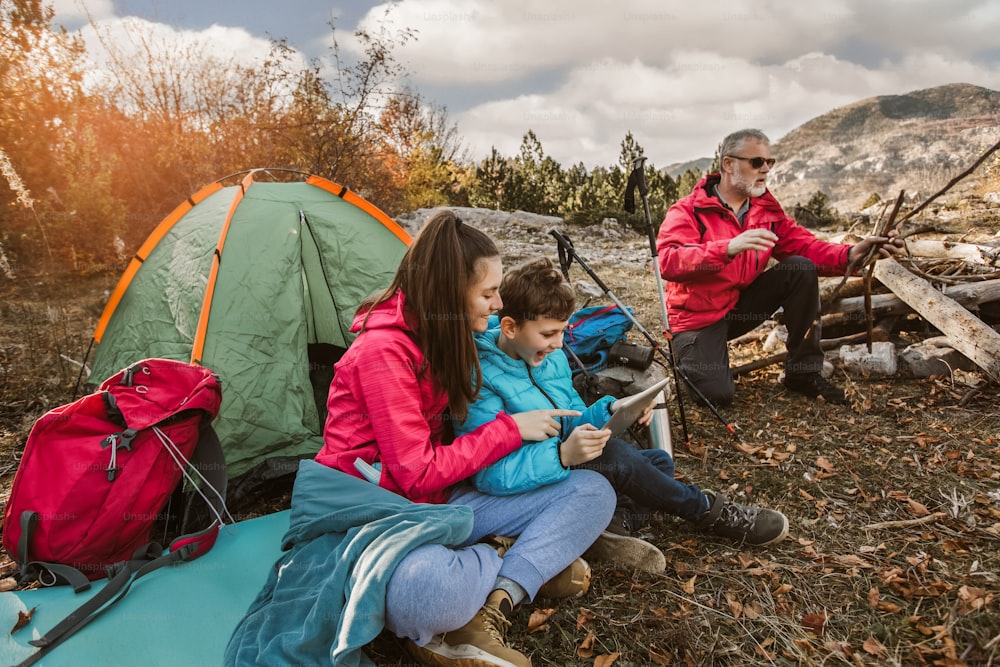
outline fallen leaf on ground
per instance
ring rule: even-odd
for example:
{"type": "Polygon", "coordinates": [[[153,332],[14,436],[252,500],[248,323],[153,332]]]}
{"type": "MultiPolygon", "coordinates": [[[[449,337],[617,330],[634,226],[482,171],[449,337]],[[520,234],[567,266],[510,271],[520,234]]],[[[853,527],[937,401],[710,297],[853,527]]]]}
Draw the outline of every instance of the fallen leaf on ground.
{"type": "Polygon", "coordinates": [[[775,657],[775,654],[767,649],[774,644],[774,637],[769,637],[758,644],[754,646],[755,653],[762,656],[769,661],[773,661],[775,657]]]}
{"type": "Polygon", "coordinates": [[[760,604],[755,601],[751,601],[750,604],[744,605],[743,610],[743,616],[749,620],[755,620],[759,618],[764,614],[763,609],[760,604]]]}
{"type": "Polygon", "coordinates": [[[885,647],[877,638],[869,636],[865,641],[862,648],[868,653],[875,656],[883,656],[886,651],[885,647]]]}
{"type": "Polygon", "coordinates": [[[602,655],[597,657],[594,662],[594,667],[609,667],[615,663],[619,657],[619,653],[615,652],[607,655],[602,655]]]}
{"type": "Polygon", "coordinates": [[[36,608],[34,607],[26,612],[18,610],[18,619],[10,632],[11,635],[29,624],[36,608]]]}
{"type": "Polygon", "coordinates": [[[654,646],[651,645],[648,650],[649,659],[652,664],[659,665],[668,665],[672,664],[672,657],[670,653],[662,652],[654,646]]]}
{"type": "Polygon", "coordinates": [[[728,606],[734,618],[738,618],[742,615],[743,605],[733,596],[728,591],[725,595],[728,606]]]}
{"type": "Polygon", "coordinates": [[[912,499],[908,499],[907,503],[911,514],[916,517],[923,517],[930,514],[930,510],[924,505],[912,499]]]}
{"type": "Polygon", "coordinates": [[[822,470],[827,473],[835,473],[835,467],[829,460],[822,456],[820,456],[815,460],[815,465],[822,470]]]}
{"type": "Polygon", "coordinates": [[[827,614],[804,614],[801,623],[803,628],[819,637],[823,635],[828,618],[827,614]]]}
{"type": "Polygon", "coordinates": [[[793,589],[793,585],[785,583],[781,585],[773,591],[773,595],[779,596],[787,593],[793,589]]]}
{"type": "Polygon", "coordinates": [[[959,611],[960,615],[966,615],[974,611],[980,610],[986,607],[995,597],[991,594],[987,594],[986,590],[976,587],[971,587],[963,585],[958,589],[958,598],[960,602],[959,611]]]}
{"type": "Polygon", "coordinates": [[[588,659],[593,657],[594,650],[594,646],[596,642],[596,637],[592,631],[589,631],[587,635],[577,649],[577,656],[584,659],[588,659]]]}
{"type": "Polygon", "coordinates": [[[555,609],[550,608],[548,609],[535,609],[531,614],[528,623],[528,629],[529,633],[532,633],[543,630],[547,627],[547,622],[551,616],[555,613],[555,609]]]}

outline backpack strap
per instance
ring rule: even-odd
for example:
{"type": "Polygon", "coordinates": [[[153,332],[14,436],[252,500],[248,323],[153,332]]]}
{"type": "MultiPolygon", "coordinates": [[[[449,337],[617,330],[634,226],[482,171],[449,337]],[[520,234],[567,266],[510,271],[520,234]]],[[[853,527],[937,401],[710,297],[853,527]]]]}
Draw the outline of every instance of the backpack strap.
{"type": "Polygon", "coordinates": [[[196,545],[198,552],[183,560],[192,560],[208,551],[214,544],[220,528],[228,514],[225,504],[228,479],[224,452],[219,439],[210,422],[206,421],[201,426],[198,443],[190,461],[191,465],[200,472],[205,483],[203,489],[194,489],[196,493],[206,501],[214,518],[210,526],[197,532],[182,535],[174,539],[169,546],[170,551],[179,550],[188,545],[196,545]]]}
{"type": "MultiPolygon", "coordinates": [[[[122,598],[137,579],[162,567],[192,560],[206,552],[211,545],[205,547],[196,541],[191,541],[176,549],[163,554],[163,549],[158,543],[150,543],[135,551],[131,560],[116,564],[108,567],[109,582],[101,590],[58,623],[43,636],[27,642],[40,649],[20,663],[17,667],[33,665],[50,651],[81,629],[122,598]]],[[[218,531],[218,523],[210,539],[213,545],[218,531]]]]}
{"type": "Polygon", "coordinates": [[[220,441],[210,421],[206,419],[201,425],[198,444],[192,455],[191,460],[192,465],[201,472],[207,484],[217,492],[209,500],[216,511],[220,516],[226,511],[224,502],[226,497],[228,479],[225,455],[220,441]]]}
{"type": "Polygon", "coordinates": [[[28,551],[28,545],[40,518],[38,513],[33,511],[23,511],[20,520],[21,533],[18,542],[18,561],[23,564],[20,568],[18,579],[18,586],[35,577],[43,586],[50,586],[62,581],[72,586],[76,594],[90,589],[90,582],[84,574],[74,567],[58,563],[49,563],[41,561],[30,561],[28,551]]]}

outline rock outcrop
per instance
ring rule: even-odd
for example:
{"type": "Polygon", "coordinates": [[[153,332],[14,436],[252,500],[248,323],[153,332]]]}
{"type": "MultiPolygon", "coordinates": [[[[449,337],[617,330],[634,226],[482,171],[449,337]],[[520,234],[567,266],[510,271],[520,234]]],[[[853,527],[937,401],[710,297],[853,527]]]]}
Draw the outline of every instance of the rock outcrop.
{"type": "MultiPolygon", "coordinates": [[[[789,210],[793,204],[805,204],[817,190],[829,196],[832,207],[843,213],[857,212],[873,192],[884,200],[894,200],[902,189],[912,198],[923,200],[942,188],[1000,140],[1000,91],[967,84],[951,84],[905,94],[873,97],[836,109],[805,123],[774,143],[772,154],[779,159],[770,176],[770,188],[789,210]]],[[[952,197],[967,196],[982,187],[982,168],[949,191],[952,197]]]]}

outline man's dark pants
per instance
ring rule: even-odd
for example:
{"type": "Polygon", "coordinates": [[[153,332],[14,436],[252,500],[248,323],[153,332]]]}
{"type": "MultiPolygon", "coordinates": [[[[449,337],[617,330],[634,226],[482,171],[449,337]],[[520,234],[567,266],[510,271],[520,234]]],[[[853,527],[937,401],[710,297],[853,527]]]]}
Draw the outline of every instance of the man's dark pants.
{"type": "Polygon", "coordinates": [[[716,323],[703,328],[674,334],[673,349],[679,368],[708,401],[717,406],[725,406],[732,402],[736,390],[730,366],[727,341],[750,331],[771,317],[779,307],[783,307],[783,321],[788,331],[786,373],[818,373],[822,368],[824,355],[820,345],[821,330],[818,320],[820,309],[818,274],[812,260],[793,255],[781,261],[763,273],[743,291],[735,307],[716,323]]]}

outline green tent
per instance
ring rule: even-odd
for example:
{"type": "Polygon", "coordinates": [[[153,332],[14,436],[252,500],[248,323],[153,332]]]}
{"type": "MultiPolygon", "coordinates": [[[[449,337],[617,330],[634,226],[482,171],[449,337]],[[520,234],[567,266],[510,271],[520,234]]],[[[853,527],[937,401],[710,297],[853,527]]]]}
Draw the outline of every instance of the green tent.
{"type": "Polygon", "coordinates": [[[333,365],[354,338],[348,328],[358,305],[365,297],[388,286],[411,237],[379,209],[341,185],[313,175],[296,182],[268,182],[275,170],[255,170],[239,175],[236,185],[224,185],[232,176],[205,187],[171,213],[142,245],[112,294],[94,333],[96,348],[90,379],[98,382],[141,358],[160,357],[193,362],[214,370],[221,380],[224,399],[214,425],[225,451],[230,479],[267,463],[282,462],[264,478],[294,471],[296,459],[312,456],[321,448],[326,396],[333,365]]]}

